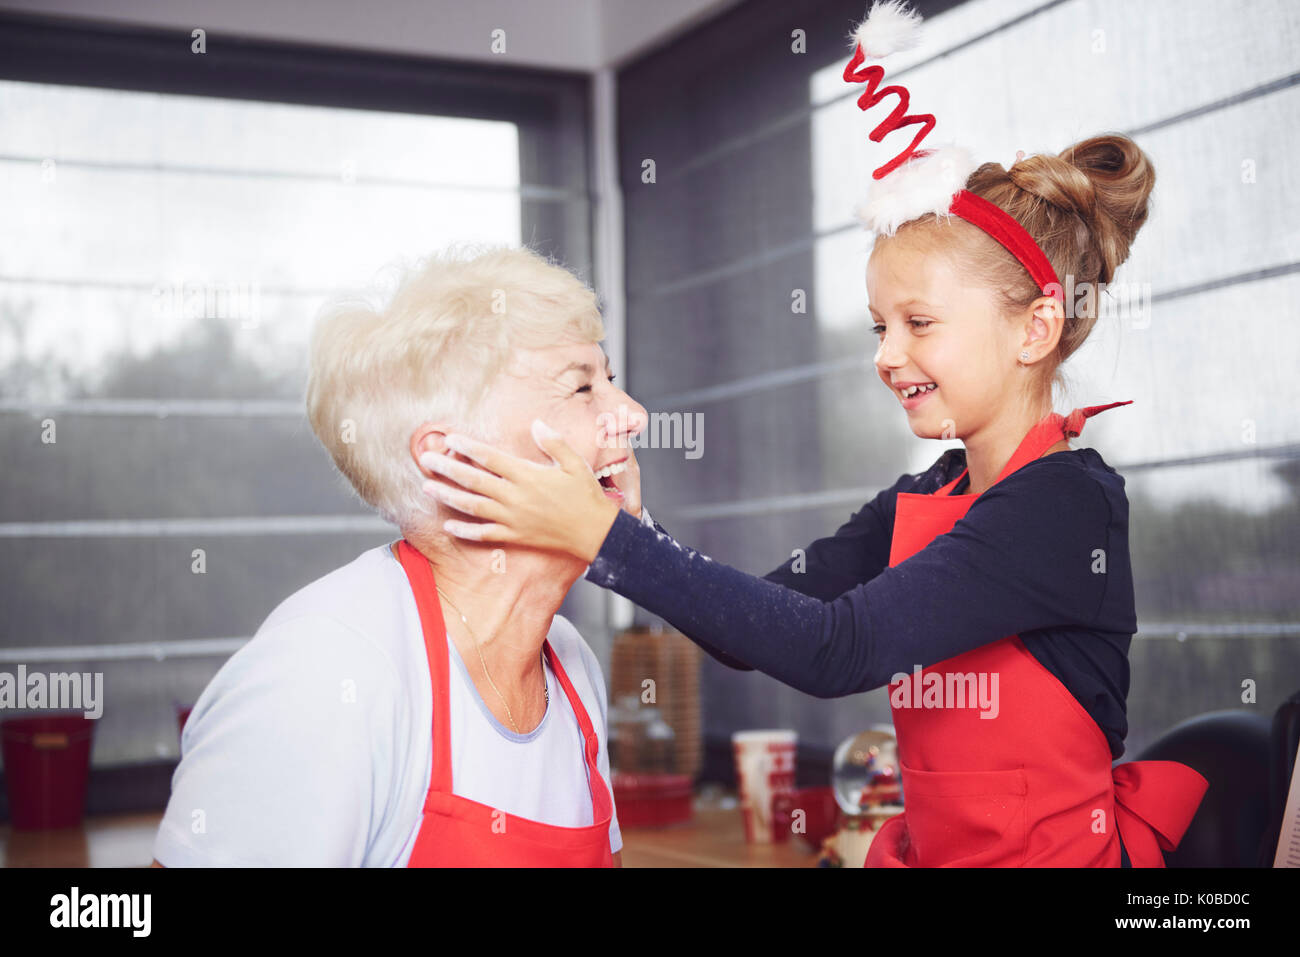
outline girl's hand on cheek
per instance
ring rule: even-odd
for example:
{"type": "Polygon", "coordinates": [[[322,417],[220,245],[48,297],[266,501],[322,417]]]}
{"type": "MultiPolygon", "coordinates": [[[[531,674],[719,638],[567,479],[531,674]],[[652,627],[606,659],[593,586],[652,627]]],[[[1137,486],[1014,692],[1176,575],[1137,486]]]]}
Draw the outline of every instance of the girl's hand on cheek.
{"type": "MultiPolygon", "coordinates": [[[[588,464],[557,434],[538,420],[533,424],[533,436],[538,445],[555,463],[541,466],[467,437],[448,435],[448,447],[472,460],[476,465],[458,462],[449,456],[429,452],[420,457],[421,464],[436,474],[423,487],[425,492],[451,508],[465,514],[470,520],[450,519],[443,524],[447,533],[472,541],[509,543],[563,552],[592,563],[621,506],[606,496],[588,464]]],[[[638,477],[637,513],[640,509],[638,477]]]]}

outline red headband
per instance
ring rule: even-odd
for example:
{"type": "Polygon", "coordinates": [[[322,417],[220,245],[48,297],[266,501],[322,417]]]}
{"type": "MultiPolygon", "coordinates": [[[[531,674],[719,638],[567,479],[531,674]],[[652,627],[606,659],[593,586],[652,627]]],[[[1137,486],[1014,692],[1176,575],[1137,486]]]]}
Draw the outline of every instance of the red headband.
{"type": "Polygon", "coordinates": [[[998,206],[963,188],[958,192],[949,209],[951,213],[979,227],[996,240],[1014,256],[1027,270],[1044,295],[1051,296],[1064,303],[1064,292],[1051,263],[1028,231],[1016,220],[998,206]]]}

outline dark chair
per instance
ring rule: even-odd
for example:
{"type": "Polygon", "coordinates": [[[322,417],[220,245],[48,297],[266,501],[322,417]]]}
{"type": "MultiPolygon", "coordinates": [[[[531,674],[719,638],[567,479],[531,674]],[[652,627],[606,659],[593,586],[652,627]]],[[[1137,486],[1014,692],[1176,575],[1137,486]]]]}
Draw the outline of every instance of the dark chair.
{"type": "Polygon", "coordinates": [[[1209,786],[1193,820],[1176,850],[1164,852],[1167,867],[1259,867],[1263,844],[1277,841],[1275,833],[1270,836],[1270,811],[1271,721],[1268,715],[1246,710],[1226,710],[1200,715],[1178,724],[1144,749],[1133,760],[1164,760],[1180,762],[1194,769],[1208,780],[1209,786]]]}

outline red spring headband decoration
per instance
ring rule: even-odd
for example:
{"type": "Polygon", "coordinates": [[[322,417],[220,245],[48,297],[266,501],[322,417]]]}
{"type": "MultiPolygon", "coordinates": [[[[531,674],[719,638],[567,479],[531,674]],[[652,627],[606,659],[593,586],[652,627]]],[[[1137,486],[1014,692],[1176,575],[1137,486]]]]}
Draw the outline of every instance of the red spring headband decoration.
{"type": "Polygon", "coordinates": [[[940,216],[956,215],[984,230],[1021,262],[1044,294],[1064,301],[1064,291],[1047,256],[1020,223],[996,205],[966,190],[963,186],[976,165],[969,152],[954,143],[919,151],[918,147],[936,125],[933,114],[907,115],[911,95],[903,85],[879,86],[885,71],[877,64],[860,69],[866,58],[881,59],[893,52],[917,45],[922,19],[901,0],[877,0],[854,34],[856,49],[842,76],[846,82],[867,84],[856,104],[865,112],[891,94],[899,99],[893,110],[868,136],[877,144],[891,131],[916,124],[921,126],[908,147],[872,173],[875,183],[857,214],[865,226],[877,234],[893,235],[901,224],[930,213],[940,216]]]}

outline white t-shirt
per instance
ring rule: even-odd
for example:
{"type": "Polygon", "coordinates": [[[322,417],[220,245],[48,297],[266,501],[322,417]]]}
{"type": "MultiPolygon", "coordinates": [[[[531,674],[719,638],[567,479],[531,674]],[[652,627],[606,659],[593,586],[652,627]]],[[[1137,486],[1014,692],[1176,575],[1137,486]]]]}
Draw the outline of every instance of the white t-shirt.
{"type": "MultiPolygon", "coordinates": [[[[293,594],[273,611],[252,639],[224,664],[197,701],[181,736],[182,759],[173,776],[171,796],[154,845],[154,857],[165,866],[406,866],[418,833],[432,769],[432,695],[427,656],[417,606],[404,569],[386,545],[372,549],[293,594]]],[[[453,793],[512,814],[552,825],[575,827],[592,825],[592,803],[578,722],[553,670],[545,666],[551,701],[539,727],[519,736],[496,721],[471,680],[454,642],[448,639],[453,793]]],[[[571,623],[557,614],[547,637],[584,705],[600,741],[597,767],[610,788],[606,689],[597,658],[571,623]]],[[[622,841],[616,814],[610,822],[610,851],[621,851],[622,841]]]]}

